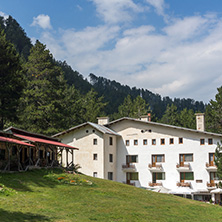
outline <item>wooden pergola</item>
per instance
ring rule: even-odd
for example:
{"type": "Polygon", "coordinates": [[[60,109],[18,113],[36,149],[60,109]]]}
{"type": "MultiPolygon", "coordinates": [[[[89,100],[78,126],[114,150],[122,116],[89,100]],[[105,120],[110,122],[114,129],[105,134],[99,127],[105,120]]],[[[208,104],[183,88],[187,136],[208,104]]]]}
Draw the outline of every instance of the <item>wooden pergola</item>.
{"type": "Polygon", "coordinates": [[[26,170],[30,168],[49,167],[63,166],[62,158],[62,154],[65,149],[66,151],[66,164],[67,168],[74,165],[74,152],[77,148],[62,143],[58,141],[58,139],[39,134],[32,133],[12,127],[10,127],[4,133],[2,141],[0,139],[0,170],[7,171],[22,171],[26,170]],[[68,160],[68,153],[70,152],[72,156],[71,161],[68,160]],[[1,152],[3,152],[2,157],[1,156],[1,152]],[[2,158],[4,155],[5,153],[5,158],[2,158]],[[9,134],[12,138],[9,138],[9,134]]]}

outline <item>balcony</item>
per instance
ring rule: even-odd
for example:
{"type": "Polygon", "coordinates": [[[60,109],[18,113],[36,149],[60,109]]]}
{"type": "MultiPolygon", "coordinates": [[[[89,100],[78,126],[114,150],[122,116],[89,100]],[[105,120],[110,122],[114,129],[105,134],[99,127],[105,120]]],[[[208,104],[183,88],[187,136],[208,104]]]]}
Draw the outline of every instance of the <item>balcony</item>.
{"type": "Polygon", "coordinates": [[[162,172],[163,171],[162,164],[152,163],[154,164],[148,164],[149,170],[152,172],[162,172]]]}
{"type": "Polygon", "coordinates": [[[213,163],[208,163],[207,161],[206,166],[206,170],[210,172],[216,172],[217,170],[217,168],[215,164],[213,163]]]}
{"type": "Polygon", "coordinates": [[[180,187],[191,187],[191,183],[189,182],[177,182],[177,186],[180,187]]]}
{"type": "Polygon", "coordinates": [[[131,163],[127,164],[123,164],[122,166],[122,170],[125,172],[136,172],[136,169],[135,164],[131,163]]]}
{"type": "Polygon", "coordinates": [[[149,185],[151,187],[162,186],[162,185],[161,181],[160,183],[154,183],[150,182],[149,185]]]}
{"type": "Polygon", "coordinates": [[[218,187],[218,183],[214,182],[210,182],[208,183],[207,181],[207,188],[210,189],[214,189],[218,187]]]}
{"type": "Polygon", "coordinates": [[[190,164],[191,163],[180,163],[176,165],[177,170],[180,172],[187,172],[191,171],[190,164]]]}

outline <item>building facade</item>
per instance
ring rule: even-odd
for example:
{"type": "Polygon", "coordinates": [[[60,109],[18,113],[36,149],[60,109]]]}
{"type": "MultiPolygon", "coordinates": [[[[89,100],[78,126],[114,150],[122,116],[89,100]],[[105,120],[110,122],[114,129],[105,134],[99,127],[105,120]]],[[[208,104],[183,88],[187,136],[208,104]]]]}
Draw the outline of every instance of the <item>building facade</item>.
{"type": "Polygon", "coordinates": [[[106,118],[99,119],[98,124],[90,123],[86,123],[55,135],[63,141],[61,142],[80,148],[75,154],[74,162],[80,164],[81,168],[81,172],[90,176],[95,176],[100,178],[109,179],[139,187],[151,189],[155,189],[163,187],[172,193],[180,195],[187,195],[195,199],[206,200],[210,199],[210,191],[216,188],[218,181],[216,173],[217,169],[214,163],[216,144],[222,140],[222,134],[209,133],[204,130],[204,115],[199,113],[196,117],[197,121],[197,130],[190,129],[163,124],[152,122],[149,116],[143,116],[140,120],[131,118],[123,118],[110,122],[106,118]]]}

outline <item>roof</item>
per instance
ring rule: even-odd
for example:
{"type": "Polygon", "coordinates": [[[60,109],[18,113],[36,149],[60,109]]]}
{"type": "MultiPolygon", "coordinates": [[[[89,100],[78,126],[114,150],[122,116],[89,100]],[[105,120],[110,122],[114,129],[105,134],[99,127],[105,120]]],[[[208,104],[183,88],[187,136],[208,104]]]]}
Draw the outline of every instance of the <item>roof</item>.
{"type": "Polygon", "coordinates": [[[54,135],[53,136],[53,137],[57,137],[68,133],[75,130],[85,126],[88,125],[89,125],[94,128],[98,130],[99,131],[104,134],[108,134],[117,136],[121,136],[120,135],[111,129],[107,127],[103,126],[105,125],[101,125],[94,123],[90,122],[86,122],[84,123],[79,125],[68,129],[68,130],[58,133],[54,135]]]}
{"type": "Polygon", "coordinates": [[[18,144],[26,146],[30,146],[34,147],[34,145],[23,142],[19,140],[5,137],[1,136],[0,137],[0,141],[3,142],[7,142],[15,144],[18,144]]]}
{"type": "Polygon", "coordinates": [[[3,131],[14,134],[18,134],[28,136],[39,138],[45,139],[48,140],[58,141],[58,139],[56,138],[52,138],[52,137],[41,134],[34,133],[30,132],[14,127],[12,127],[12,126],[8,128],[3,131]]]}
{"type": "Polygon", "coordinates": [[[110,122],[109,123],[104,125],[104,126],[108,127],[113,124],[115,124],[121,121],[127,120],[132,121],[139,122],[155,126],[160,126],[169,128],[173,129],[182,130],[193,133],[199,133],[208,135],[213,136],[222,137],[222,134],[214,133],[205,131],[201,131],[188,128],[187,128],[176,126],[165,124],[149,121],[145,121],[141,120],[128,117],[124,117],[110,122]]]}
{"type": "Polygon", "coordinates": [[[79,149],[74,147],[73,147],[63,143],[55,141],[43,139],[35,137],[28,136],[16,134],[14,134],[16,137],[30,141],[35,143],[35,142],[47,144],[53,145],[61,147],[69,148],[74,149],[79,149]]]}

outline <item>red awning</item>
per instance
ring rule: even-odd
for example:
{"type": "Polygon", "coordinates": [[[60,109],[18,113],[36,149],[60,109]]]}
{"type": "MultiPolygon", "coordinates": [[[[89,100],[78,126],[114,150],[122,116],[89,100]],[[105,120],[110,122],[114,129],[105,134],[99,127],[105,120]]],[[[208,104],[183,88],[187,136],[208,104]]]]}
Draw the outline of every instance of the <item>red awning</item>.
{"type": "Polygon", "coordinates": [[[34,147],[34,145],[23,142],[19,140],[5,137],[0,136],[0,141],[5,142],[7,142],[17,144],[28,146],[30,146],[34,147]]]}
{"type": "Polygon", "coordinates": [[[47,144],[58,146],[60,147],[64,147],[72,149],[78,149],[78,148],[73,147],[63,143],[55,141],[43,139],[34,137],[27,136],[23,135],[15,134],[14,135],[20,138],[22,138],[33,142],[37,142],[47,144]]]}

